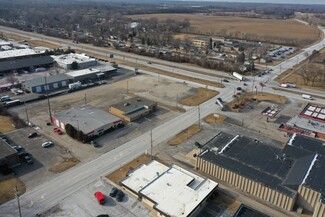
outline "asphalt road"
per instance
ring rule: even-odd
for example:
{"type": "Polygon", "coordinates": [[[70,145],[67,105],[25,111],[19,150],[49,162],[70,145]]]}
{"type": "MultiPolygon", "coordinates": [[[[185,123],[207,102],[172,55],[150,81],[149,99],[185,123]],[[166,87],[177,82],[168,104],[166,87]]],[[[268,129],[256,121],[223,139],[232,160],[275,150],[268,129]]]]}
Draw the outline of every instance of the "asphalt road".
{"type": "MultiPolygon", "coordinates": [[[[55,205],[62,200],[92,182],[97,178],[113,171],[128,162],[146,152],[150,152],[151,143],[150,142],[150,131],[141,136],[120,146],[117,148],[89,162],[81,164],[63,173],[59,176],[27,192],[21,196],[21,204],[23,216],[26,217],[33,216],[55,205]]],[[[211,113],[215,112],[218,108],[215,104],[215,97],[197,107],[191,109],[175,118],[152,130],[153,146],[154,146],[172,137],[196,122],[201,118],[211,113]]],[[[17,204],[16,200],[12,200],[0,207],[0,216],[18,216],[17,204]]],[[[217,95],[226,101],[230,101],[233,94],[233,87],[242,83],[230,81],[233,83],[225,86],[227,87],[219,90],[221,94],[217,95]]],[[[1,32],[5,29],[10,32],[18,32],[22,35],[30,35],[35,33],[25,33],[21,31],[0,27],[1,32]]],[[[289,67],[293,64],[292,60],[294,57],[282,63],[282,67],[289,67]]],[[[320,49],[325,41],[324,39],[323,42],[306,49],[309,50],[320,49]]],[[[37,36],[37,39],[49,40],[53,44],[51,37],[43,36],[37,36]]],[[[297,95],[285,92],[278,92],[286,96],[296,98],[297,95]]],[[[162,61],[173,67],[179,64],[162,61]]],[[[278,66],[274,66],[275,74],[279,73],[278,66]]],[[[194,69],[202,70],[204,69],[190,66],[185,66],[194,69]]],[[[65,40],[55,39],[56,42],[60,41],[65,43],[65,40]]],[[[103,52],[98,54],[108,53],[107,49],[103,52]]],[[[141,57],[145,62],[148,58],[141,57]]],[[[265,88],[265,91],[271,91],[271,89],[265,88]]],[[[92,46],[87,44],[87,49],[92,46]]],[[[323,99],[320,103],[325,103],[323,99]]],[[[161,61],[156,59],[155,62],[161,61]]],[[[122,55],[127,56],[123,52],[122,55]]],[[[101,49],[96,47],[96,50],[101,49]]],[[[305,59],[305,56],[300,57],[305,59]]],[[[126,54],[132,56],[136,55],[126,54]]],[[[140,59],[138,55],[136,58],[140,59]]],[[[75,45],[70,42],[70,44],[75,45]]]]}

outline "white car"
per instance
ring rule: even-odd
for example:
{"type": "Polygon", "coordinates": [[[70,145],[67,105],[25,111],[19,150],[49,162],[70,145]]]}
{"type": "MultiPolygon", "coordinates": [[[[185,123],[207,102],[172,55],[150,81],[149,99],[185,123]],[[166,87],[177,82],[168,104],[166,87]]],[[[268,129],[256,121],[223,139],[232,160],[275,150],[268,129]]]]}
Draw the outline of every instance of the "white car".
{"type": "Polygon", "coordinates": [[[46,148],[53,145],[53,142],[52,141],[49,141],[42,143],[42,147],[45,148],[46,148]]]}

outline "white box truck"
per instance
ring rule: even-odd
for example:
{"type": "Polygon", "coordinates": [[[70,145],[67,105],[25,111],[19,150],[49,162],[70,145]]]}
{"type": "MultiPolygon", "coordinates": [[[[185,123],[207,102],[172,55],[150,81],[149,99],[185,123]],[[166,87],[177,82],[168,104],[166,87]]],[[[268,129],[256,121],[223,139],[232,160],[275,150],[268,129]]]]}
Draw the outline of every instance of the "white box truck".
{"type": "Polygon", "coordinates": [[[302,94],[302,98],[306,99],[313,100],[313,97],[307,94],[302,94]]]}
{"type": "Polygon", "coordinates": [[[69,84],[69,89],[72,90],[78,89],[81,88],[81,82],[77,82],[69,84]]]}
{"type": "Polygon", "coordinates": [[[245,77],[240,74],[236,72],[233,72],[232,74],[233,76],[241,81],[244,81],[245,79],[245,77]]]}

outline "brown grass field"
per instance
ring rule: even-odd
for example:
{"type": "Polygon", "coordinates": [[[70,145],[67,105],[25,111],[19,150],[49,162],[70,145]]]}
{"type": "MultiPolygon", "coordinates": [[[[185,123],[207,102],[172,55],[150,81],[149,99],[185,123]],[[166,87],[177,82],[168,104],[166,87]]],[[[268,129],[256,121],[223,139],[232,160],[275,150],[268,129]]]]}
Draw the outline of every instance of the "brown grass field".
{"type": "Polygon", "coordinates": [[[55,165],[48,170],[55,173],[60,173],[65,171],[73,167],[79,163],[80,161],[78,159],[74,158],[68,158],[70,159],[65,159],[64,161],[60,163],[55,165]]]}
{"type": "Polygon", "coordinates": [[[14,187],[17,186],[19,196],[26,192],[26,188],[23,182],[19,179],[12,175],[5,175],[7,176],[0,175],[0,204],[2,204],[6,202],[15,198],[14,187]]]}
{"type": "Polygon", "coordinates": [[[204,119],[205,122],[211,124],[220,124],[224,122],[227,118],[227,116],[219,114],[211,114],[207,116],[204,119]]]}
{"type": "Polygon", "coordinates": [[[180,144],[189,138],[198,133],[201,131],[201,127],[197,124],[195,124],[184,130],[180,133],[178,134],[172,139],[167,143],[172,146],[176,146],[180,144]]]}
{"type": "Polygon", "coordinates": [[[145,19],[156,18],[160,20],[172,19],[178,21],[182,21],[186,18],[188,18],[192,26],[197,30],[199,34],[220,34],[221,32],[232,33],[238,31],[241,33],[248,33],[255,34],[261,38],[273,38],[275,39],[280,37],[289,40],[297,40],[306,43],[311,43],[318,40],[321,35],[318,29],[300,23],[294,20],[280,20],[270,19],[248,18],[241,17],[221,16],[210,16],[203,14],[143,14],[139,15],[133,15],[128,17],[136,20],[145,19]]]}
{"type": "Polygon", "coordinates": [[[188,106],[196,106],[210,99],[219,94],[217,91],[207,89],[203,88],[198,88],[196,93],[193,95],[189,97],[182,100],[181,103],[182,104],[188,106]]]}
{"type": "Polygon", "coordinates": [[[0,133],[4,133],[9,132],[15,129],[13,126],[13,122],[11,117],[5,116],[0,116],[0,133]]]}
{"type": "Polygon", "coordinates": [[[122,179],[126,177],[126,176],[129,171],[134,169],[140,166],[140,165],[149,163],[151,160],[151,156],[149,155],[143,155],[137,158],[120,168],[105,177],[108,179],[115,183],[115,184],[120,185],[120,183],[119,183],[122,179]]]}

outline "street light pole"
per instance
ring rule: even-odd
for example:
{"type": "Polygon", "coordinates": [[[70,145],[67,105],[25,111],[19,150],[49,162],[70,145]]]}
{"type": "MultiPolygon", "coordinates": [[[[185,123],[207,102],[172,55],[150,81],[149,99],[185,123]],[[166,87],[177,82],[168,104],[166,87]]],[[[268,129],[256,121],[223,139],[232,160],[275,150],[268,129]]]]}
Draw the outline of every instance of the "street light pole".
{"type": "Polygon", "coordinates": [[[200,112],[200,105],[198,105],[198,117],[199,129],[201,129],[201,124],[200,115],[201,117],[200,112]]]}
{"type": "Polygon", "coordinates": [[[22,217],[22,215],[21,210],[19,197],[18,192],[17,186],[14,187],[15,196],[17,199],[19,214],[19,216],[22,217]]]}
{"type": "Polygon", "coordinates": [[[29,118],[26,105],[26,102],[24,101],[25,110],[26,114],[26,117],[28,125],[29,125],[30,121],[29,123],[29,118]]]}
{"type": "MultiPolygon", "coordinates": [[[[49,113],[50,119],[50,123],[52,123],[52,115],[51,111],[50,102],[48,94],[48,92],[46,93],[48,104],[49,113]]],[[[47,85],[47,81],[46,76],[44,76],[45,83],[45,87],[46,91],[48,91],[47,88],[48,90],[47,85]]]]}

